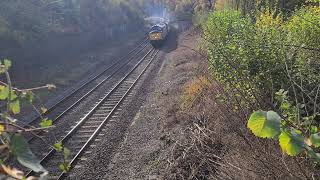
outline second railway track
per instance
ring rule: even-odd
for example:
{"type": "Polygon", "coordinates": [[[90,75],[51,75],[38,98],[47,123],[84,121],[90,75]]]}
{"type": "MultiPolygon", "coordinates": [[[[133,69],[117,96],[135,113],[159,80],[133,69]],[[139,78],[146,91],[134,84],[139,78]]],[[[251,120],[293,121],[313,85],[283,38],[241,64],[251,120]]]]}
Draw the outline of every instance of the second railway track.
{"type": "MultiPolygon", "coordinates": [[[[119,106],[124,100],[128,94],[138,81],[152,62],[157,55],[158,51],[159,50],[151,49],[131,68],[111,89],[104,93],[103,97],[98,99],[94,105],[94,107],[89,111],[72,126],[65,134],[60,136],[62,138],[57,138],[58,141],[62,142],[63,145],[69,148],[72,152],[70,162],[72,168],[86,148],[87,148],[96,137],[103,127],[119,108],[119,106]]],[[[59,163],[62,162],[62,158],[53,148],[47,153],[43,153],[43,158],[41,162],[44,167],[48,169],[52,176],[52,179],[59,179],[63,177],[64,173],[61,173],[58,168],[59,163]]],[[[33,172],[30,172],[29,175],[33,174],[33,172]]]]}

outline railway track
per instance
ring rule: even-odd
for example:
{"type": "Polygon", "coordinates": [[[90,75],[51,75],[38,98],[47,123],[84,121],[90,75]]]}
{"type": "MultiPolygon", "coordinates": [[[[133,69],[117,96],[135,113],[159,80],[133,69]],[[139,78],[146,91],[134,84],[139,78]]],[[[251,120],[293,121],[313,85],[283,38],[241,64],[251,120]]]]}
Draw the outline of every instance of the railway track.
{"type": "MultiPolygon", "coordinates": [[[[108,80],[118,71],[123,68],[134,59],[134,57],[138,55],[145,50],[148,46],[147,40],[146,42],[145,38],[142,42],[127,54],[121,58],[117,60],[112,64],[98,73],[90,77],[79,83],[80,85],[70,88],[68,91],[64,92],[62,96],[47,106],[47,111],[42,115],[54,120],[58,119],[66,113],[68,112],[75,106],[85,98],[91,94],[99,87],[108,80]]],[[[38,116],[33,117],[31,121],[27,122],[27,125],[37,126],[41,120],[41,116],[37,115],[38,116]]]]}
{"type": "MultiPolygon", "coordinates": [[[[119,107],[123,102],[126,98],[132,89],[156,57],[159,50],[151,49],[136,63],[134,67],[121,78],[121,80],[116,83],[115,86],[105,93],[102,98],[98,100],[92,109],[88,112],[77,122],[75,126],[70,129],[67,134],[62,137],[60,141],[63,145],[71,150],[70,167],[74,167],[77,162],[86,149],[88,148],[93,141],[112,117],[116,111],[119,111],[119,107]]],[[[62,156],[53,149],[51,149],[43,158],[41,162],[42,165],[49,170],[50,174],[52,175],[50,179],[60,179],[64,178],[67,174],[61,172],[58,168],[59,165],[63,160],[62,156]]],[[[35,175],[32,171],[27,174],[30,175],[35,175]]]]}
{"type": "MultiPolygon", "coordinates": [[[[101,99],[106,90],[110,89],[122,76],[136,64],[138,60],[146,54],[151,48],[147,40],[145,39],[139,43],[136,47],[127,54],[106,68],[83,81],[84,82],[78,83],[81,85],[74,87],[64,94],[48,108],[48,110],[43,116],[47,117],[53,120],[53,124],[55,125],[60,122],[67,121],[69,116],[69,120],[73,121],[77,119],[80,119],[82,114],[92,107],[87,107],[83,104],[93,104],[97,99],[101,99]],[[73,114],[77,109],[81,109],[81,106],[83,110],[81,114],[73,114]]],[[[35,136],[26,136],[27,140],[36,151],[38,157],[43,157],[43,151],[47,151],[50,146],[44,146],[43,142],[39,143],[39,139],[33,137],[35,136]]],[[[60,131],[55,129],[54,132],[48,132],[57,135],[53,138],[49,137],[48,133],[43,132],[38,134],[48,140],[48,144],[52,144],[56,141],[57,137],[61,137],[61,133],[59,134],[55,134],[55,131],[60,131]]],[[[21,124],[25,127],[30,126],[37,126],[41,120],[41,116],[37,116],[30,121],[31,122],[21,124]]]]}

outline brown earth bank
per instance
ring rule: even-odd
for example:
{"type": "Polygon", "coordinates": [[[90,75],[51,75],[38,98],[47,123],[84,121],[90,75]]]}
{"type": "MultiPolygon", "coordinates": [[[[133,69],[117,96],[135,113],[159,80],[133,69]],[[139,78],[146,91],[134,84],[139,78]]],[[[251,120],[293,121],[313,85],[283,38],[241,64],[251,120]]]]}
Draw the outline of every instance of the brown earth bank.
{"type": "Polygon", "coordinates": [[[164,53],[152,67],[147,76],[134,95],[134,99],[130,103],[125,111],[120,116],[119,125],[114,132],[110,132],[111,138],[105,138],[95,149],[82,168],[75,170],[76,175],[71,177],[82,179],[312,179],[316,177],[313,173],[317,171],[301,157],[293,158],[283,155],[277,144],[273,141],[259,139],[251,135],[246,126],[246,120],[250,112],[245,109],[234,111],[231,104],[227,101],[220,101],[218,96],[224,96],[228,99],[228,92],[224,92],[222,87],[211,76],[208,69],[205,55],[198,50],[200,35],[198,29],[192,29],[180,34],[174,44],[161,49],[164,53]]]}

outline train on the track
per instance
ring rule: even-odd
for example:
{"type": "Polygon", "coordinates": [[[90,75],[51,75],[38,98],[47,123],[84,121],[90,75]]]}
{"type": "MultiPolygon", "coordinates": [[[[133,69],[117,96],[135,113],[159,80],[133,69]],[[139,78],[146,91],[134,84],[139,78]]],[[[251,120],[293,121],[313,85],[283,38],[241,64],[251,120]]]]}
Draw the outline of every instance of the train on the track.
{"type": "Polygon", "coordinates": [[[157,48],[161,46],[163,44],[167,37],[169,33],[169,27],[168,23],[167,23],[161,22],[163,23],[159,23],[152,26],[150,30],[148,35],[150,43],[151,43],[153,47],[157,48]]]}

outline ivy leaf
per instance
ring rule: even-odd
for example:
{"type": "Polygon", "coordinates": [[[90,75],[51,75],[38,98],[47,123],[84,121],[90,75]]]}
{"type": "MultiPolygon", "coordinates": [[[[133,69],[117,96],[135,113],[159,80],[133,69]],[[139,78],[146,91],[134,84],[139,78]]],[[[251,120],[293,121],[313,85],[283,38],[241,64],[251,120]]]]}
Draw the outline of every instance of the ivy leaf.
{"type": "Polygon", "coordinates": [[[18,100],[16,100],[12,102],[9,104],[9,107],[13,114],[17,114],[20,113],[20,101],[18,100]]]}
{"type": "Polygon", "coordinates": [[[19,163],[28,168],[36,172],[47,172],[44,168],[40,163],[40,162],[37,158],[32,152],[27,142],[23,137],[23,136],[19,134],[15,134],[11,137],[11,141],[10,148],[13,154],[16,156],[19,163]]]}
{"type": "Polygon", "coordinates": [[[284,152],[291,156],[295,156],[302,152],[305,146],[304,139],[301,135],[298,134],[294,131],[288,132],[284,131],[280,134],[279,138],[279,142],[280,146],[283,151],[284,152]]]}
{"type": "Polygon", "coordinates": [[[265,138],[273,138],[277,136],[280,132],[280,128],[281,118],[276,112],[272,111],[267,111],[269,112],[263,111],[255,111],[250,117],[247,126],[253,133],[255,135],[258,137],[265,138]]]}
{"type": "Polygon", "coordinates": [[[4,100],[8,98],[9,94],[9,87],[5,86],[7,87],[4,86],[0,86],[0,100],[4,100]]]}
{"type": "Polygon", "coordinates": [[[40,122],[40,126],[43,128],[46,128],[52,126],[52,120],[46,118],[44,119],[40,122]]]}
{"type": "Polygon", "coordinates": [[[310,137],[311,142],[313,146],[317,148],[320,147],[320,138],[319,133],[315,134],[312,134],[310,137]]]}
{"type": "Polygon", "coordinates": [[[59,143],[56,143],[53,145],[54,149],[58,152],[62,152],[63,149],[62,142],[57,142],[59,143]]]}

